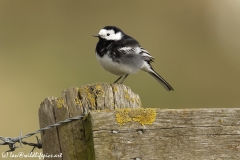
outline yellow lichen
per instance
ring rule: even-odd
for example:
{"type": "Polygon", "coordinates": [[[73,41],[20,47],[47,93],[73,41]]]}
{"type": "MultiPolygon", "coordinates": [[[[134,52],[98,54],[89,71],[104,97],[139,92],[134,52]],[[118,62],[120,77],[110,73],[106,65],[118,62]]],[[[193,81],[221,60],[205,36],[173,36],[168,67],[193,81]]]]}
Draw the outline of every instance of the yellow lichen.
{"type": "Polygon", "coordinates": [[[156,110],[153,108],[124,108],[122,109],[117,109],[116,112],[116,120],[120,126],[123,126],[125,123],[130,122],[137,122],[141,124],[142,125],[148,124],[152,124],[155,121],[156,117],[156,110]]]}
{"type": "Polygon", "coordinates": [[[80,100],[77,98],[74,99],[74,100],[76,104],[80,104],[78,105],[82,106],[82,104],[81,100],[80,100]]]}
{"type": "Polygon", "coordinates": [[[64,100],[62,98],[58,98],[57,101],[57,108],[62,108],[64,104],[64,100]]]}
{"type": "Polygon", "coordinates": [[[92,107],[96,106],[95,99],[95,97],[90,88],[90,86],[86,86],[88,85],[81,87],[79,91],[81,93],[79,94],[83,96],[83,100],[85,100],[89,101],[89,102],[92,107]]]}
{"type": "Polygon", "coordinates": [[[94,88],[93,92],[97,94],[95,95],[98,97],[104,97],[105,95],[105,93],[101,85],[97,84],[94,86],[94,88]]]}
{"type": "Polygon", "coordinates": [[[126,100],[133,103],[135,99],[133,98],[134,97],[130,95],[128,91],[128,90],[125,89],[124,91],[126,100]]]}
{"type": "Polygon", "coordinates": [[[118,91],[118,87],[116,85],[112,85],[113,92],[117,92],[118,91]]]}
{"type": "Polygon", "coordinates": [[[89,101],[91,105],[91,106],[95,106],[96,102],[95,101],[95,97],[93,93],[92,94],[90,90],[86,85],[85,88],[85,93],[87,94],[87,98],[89,101]]]}
{"type": "Polygon", "coordinates": [[[128,122],[131,122],[132,120],[133,119],[129,116],[128,112],[129,114],[130,108],[125,108],[123,109],[117,109],[116,112],[116,119],[119,125],[121,126],[128,122]]]}
{"type": "Polygon", "coordinates": [[[81,96],[83,97],[83,100],[87,100],[93,108],[94,107],[96,106],[96,98],[100,97],[104,97],[105,95],[105,93],[101,85],[100,84],[96,84],[92,86],[88,85],[81,87],[79,91],[81,96]]]}
{"type": "Polygon", "coordinates": [[[128,99],[130,98],[130,96],[127,90],[125,88],[124,92],[125,94],[125,98],[128,99]]]}
{"type": "Polygon", "coordinates": [[[139,106],[141,107],[142,105],[139,97],[137,97],[136,96],[135,101],[138,105],[139,106]]]}

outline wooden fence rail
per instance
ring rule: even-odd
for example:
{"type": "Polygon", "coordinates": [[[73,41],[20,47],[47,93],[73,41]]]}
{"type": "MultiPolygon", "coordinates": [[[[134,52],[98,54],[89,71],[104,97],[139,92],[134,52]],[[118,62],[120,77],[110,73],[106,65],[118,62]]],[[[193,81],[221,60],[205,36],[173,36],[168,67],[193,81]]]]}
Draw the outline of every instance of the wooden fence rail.
{"type": "Polygon", "coordinates": [[[91,85],[84,85],[79,88],[75,87],[64,91],[61,98],[46,98],[41,104],[39,111],[40,127],[44,127],[66,119],[70,117],[86,114],[84,120],[77,120],[43,132],[41,133],[43,145],[43,154],[57,154],[62,153],[62,160],[72,160],[76,159],[81,160],[161,160],[170,159],[185,160],[240,159],[240,109],[236,108],[222,109],[165,109],[141,108],[141,102],[138,95],[134,94],[129,88],[118,84],[111,84],[100,83],[91,85]]]}

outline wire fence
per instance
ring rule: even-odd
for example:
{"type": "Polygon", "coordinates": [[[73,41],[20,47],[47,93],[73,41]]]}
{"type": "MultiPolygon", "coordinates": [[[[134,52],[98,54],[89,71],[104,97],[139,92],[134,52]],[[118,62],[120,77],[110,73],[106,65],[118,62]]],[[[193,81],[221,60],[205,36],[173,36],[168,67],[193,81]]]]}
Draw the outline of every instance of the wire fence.
{"type": "Polygon", "coordinates": [[[0,143],[0,145],[9,145],[10,150],[6,151],[7,152],[11,152],[15,151],[16,148],[20,148],[14,144],[19,143],[22,148],[22,144],[26,145],[33,146],[33,149],[31,151],[32,153],[35,148],[41,149],[42,147],[42,143],[40,139],[39,140],[37,136],[36,135],[37,143],[30,143],[23,141],[22,140],[22,139],[30,137],[41,132],[45,130],[51,129],[51,128],[59,126],[63,124],[71,122],[77,120],[83,119],[85,117],[83,114],[82,116],[78,116],[71,118],[66,119],[63,121],[58,122],[52,125],[49,125],[34,132],[27,134],[24,136],[22,136],[22,132],[20,132],[20,136],[16,137],[5,137],[0,136],[0,140],[4,141],[0,143]]]}

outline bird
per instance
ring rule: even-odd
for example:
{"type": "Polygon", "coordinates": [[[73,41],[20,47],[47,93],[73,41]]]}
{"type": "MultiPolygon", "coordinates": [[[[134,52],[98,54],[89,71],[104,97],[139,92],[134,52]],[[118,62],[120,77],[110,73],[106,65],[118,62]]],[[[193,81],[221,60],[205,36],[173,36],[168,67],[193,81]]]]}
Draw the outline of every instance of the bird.
{"type": "Polygon", "coordinates": [[[150,55],[150,53],[141,46],[137,40],[126,34],[119,28],[115,26],[105,26],[104,28],[100,29],[99,33],[92,36],[100,38],[96,46],[95,53],[96,51],[96,57],[101,66],[107,71],[120,77],[113,83],[117,83],[122,77],[120,84],[122,84],[129,74],[133,74],[138,72],[139,70],[143,70],[149,74],[155,79],[168,91],[172,91],[174,90],[168,82],[164,79],[155,71],[151,65],[152,62],[154,62],[154,57],[150,55]]]}

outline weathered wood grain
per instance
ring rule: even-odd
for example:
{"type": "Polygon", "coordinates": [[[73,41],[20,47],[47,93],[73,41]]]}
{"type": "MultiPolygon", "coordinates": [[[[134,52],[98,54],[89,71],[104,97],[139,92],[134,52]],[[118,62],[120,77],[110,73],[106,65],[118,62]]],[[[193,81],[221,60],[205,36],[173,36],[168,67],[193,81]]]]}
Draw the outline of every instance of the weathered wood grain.
{"type": "MultiPolygon", "coordinates": [[[[126,108],[124,107],[136,108],[141,107],[141,102],[138,95],[134,94],[128,87],[122,85],[116,84],[97,83],[90,85],[84,85],[80,87],[73,87],[63,91],[61,98],[53,98],[55,97],[46,98],[41,104],[39,110],[39,117],[40,127],[42,128],[60,121],[76,116],[85,114],[92,110],[113,110],[117,108],[126,108]]],[[[87,140],[86,138],[88,138],[85,134],[85,129],[83,125],[81,120],[73,122],[56,127],[45,131],[41,133],[41,137],[43,144],[43,153],[52,154],[57,154],[62,153],[63,157],[62,160],[75,160],[73,159],[85,160],[89,159],[88,153],[87,140]]],[[[50,158],[48,159],[54,160],[54,158],[50,158]]]]}
{"type": "Polygon", "coordinates": [[[165,110],[156,109],[156,118],[153,124],[143,126],[136,122],[130,122],[120,127],[116,120],[116,111],[106,112],[96,112],[92,111],[84,123],[87,127],[91,126],[92,129],[85,132],[88,136],[89,141],[86,143],[91,143],[88,150],[91,150],[96,160],[126,160],[139,158],[142,160],[158,160],[167,159],[190,160],[234,159],[239,160],[240,156],[240,109],[236,108],[229,109],[163,109],[165,110]]]}
{"type": "MultiPolygon", "coordinates": [[[[41,133],[41,139],[43,146],[43,153],[49,153],[50,150],[53,155],[61,153],[60,142],[59,144],[58,133],[57,128],[52,128],[44,132],[43,130],[41,133]],[[45,145],[46,144],[48,145],[45,145]]],[[[41,103],[39,111],[39,118],[40,128],[46,127],[47,125],[51,124],[55,124],[56,122],[55,120],[54,109],[53,107],[56,102],[56,98],[52,97],[48,97],[50,98],[47,98],[41,103]]],[[[56,158],[52,158],[52,160],[57,160],[56,158]]]]}
{"type": "Polygon", "coordinates": [[[47,130],[41,133],[43,145],[43,153],[48,154],[57,154],[62,153],[62,160],[130,160],[162,160],[169,159],[186,160],[225,159],[240,159],[240,109],[236,108],[222,109],[143,109],[138,95],[134,94],[128,87],[118,84],[97,83],[92,85],[85,85],[78,88],[74,87],[68,89],[62,92],[62,98],[48,97],[41,104],[39,111],[39,119],[41,128],[69,118],[80,115],[87,114],[85,121],[78,120],[47,130]]]}

